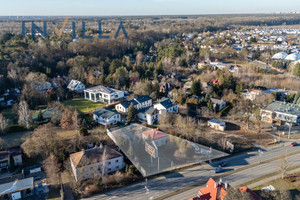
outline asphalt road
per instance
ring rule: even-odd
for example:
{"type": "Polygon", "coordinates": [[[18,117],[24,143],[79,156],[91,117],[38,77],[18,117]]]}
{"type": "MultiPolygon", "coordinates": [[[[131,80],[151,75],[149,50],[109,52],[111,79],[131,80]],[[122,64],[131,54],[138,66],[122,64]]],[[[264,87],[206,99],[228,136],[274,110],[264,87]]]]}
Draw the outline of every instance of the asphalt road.
{"type": "MultiPolygon", "coordinates": [[[[131,199],[137,200],[154,199],[170,193],[177,190],[205,181],[212,177],[216,176],[213,171],[214,167],[218,163],[213,163],[210,166],[209,164],[198,166],[178,172],[148,180],[148,190],[145,189],[146,182],[141,182],[118,189],[112,190],[108,192],[84,199],[93,200],[131,199]]],[[[268,149],[262,149],[260,154],[258,151],[249,152],[231,157],[222,160],[229,164],[228,166],[224,168],[224,173],[252,164],[271,159],[285,154],[286,152],[290,153],[300,151],[300,146],[292,147],[287,143],[286,146],[279,146],[268,149]]],[[[251,167],[224,177],[222,181],[227,181],[233,186],[245,183],[252,180],[279,170],[279,160],[275,160],[270,162],[251,167]]],[[[182,200],[190,198],[197,195],[197,189],[203,186],[199,185],[197,188],[191,189],[174,196],[168,199],[178,199],[182,200]]],[[[300,165],[300,153],[289,157],[290,166],[300,165]]]]}

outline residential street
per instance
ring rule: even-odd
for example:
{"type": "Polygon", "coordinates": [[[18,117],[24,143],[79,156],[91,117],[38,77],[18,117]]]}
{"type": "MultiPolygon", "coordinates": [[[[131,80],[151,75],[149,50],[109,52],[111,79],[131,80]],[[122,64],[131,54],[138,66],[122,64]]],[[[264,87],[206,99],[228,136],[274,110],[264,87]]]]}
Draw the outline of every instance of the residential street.
{"type": "MultiPolygon", "coordinates": [[[[155,199],[162,196],[183,188],[199,183],[199,187],[192,189],[173,197],[169,199],[187,199],[197,195],[197,189],[201,187],[200,182],[205,182],[211,177],[217,176],[213,173],[213,169],[216,163],[212,163],[212,166],[208,165],[197,166],[177,173],[173,173],[166,176],[161,176],[157,178],[148,180],[148,185],[149,193],[146,192],[145,186],[145,182],[138,183],[133,185],[118,189],[102,194],[85,199],[90,200],[106,199],[106,200],[119,198],[117,199],[155,199]]],[[[257,151],[249,152],[244,154],[238,155],[222,160],[229,164],[225,169],[223,173],[238,169],[245,166],[274,158],[283,155],[288,151],[288,153],[299,152],[298,154],[289,157],[290,162],[290,166],[300,165],[300,146],[296,147],[291,147],[289,143],[285,143],[285,147],[283,144],[279,146],[261,150],[264,153],[260,153],[257,151]]],[[[260,164],[224,177],[222,181],[228,181],[232,186],[238,185],[279,170],[278,160],[260,164]]]]}

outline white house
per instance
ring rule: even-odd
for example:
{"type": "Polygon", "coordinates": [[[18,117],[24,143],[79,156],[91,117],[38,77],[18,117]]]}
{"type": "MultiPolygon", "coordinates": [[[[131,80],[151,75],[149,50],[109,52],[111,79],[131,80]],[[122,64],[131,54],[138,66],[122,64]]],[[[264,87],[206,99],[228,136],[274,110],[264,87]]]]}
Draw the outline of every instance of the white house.
{"type": "Polygon", "coordinates": [[[152,106],[144,108],[140,110],[139,111],[137,117],[138,115],[138,120],[143,123],[145,123],[149,125],[152,125],[159,120],[160,115],[163,113],[171,112],[175,112],[178,113],[178,105],[175,100],[174,100],[167,98],[163,98],[157,103],[152,106]]]}
{"type": "Polygon", "coordinates": [[[160,115],[159,111],[152,106],[150,107],[149,107],[139,110],[138,114],[137,115],[139,121],[143,123],[145,123],[149,125],[153,125],[154,123],[158,121],[160,115]]]}
{"type": "Polygon", "coordinates": [[[224,121],[216,119],[213,119],[209,120],[207,125],[209,125],[207,126],[217,130],[224,131],[225,131],[226,127],[226,123],[224,121]]]}
{"type": "Polygon", "coordinates": [[[106,103],[109,104],[122,99],[124,98],[124,91],[122,91],[110,88],[101,85],[99,86],[94,87],[84,90],[84,98],[91,101],[96,102],[106,103]]]}
{"type": "Polygon", "coordinates": [[[178,105],[175,100],[167,98],[162,98],[158,103],[154,104],[154,106],[153,107],[158,110],[160,114],[168,112],[174,112],[178,113],[178,105]]]}
{"type": "Polygon", "coordinates": [[[257,89],[245,89],[242,94],[245,98],[251,100],[251,101],[256,100],[254,99],[258,96],[261,96],[262,95],[262,91],[257,89]]]}
{"type": "Polygon", "coordinates": [[[95,147],[91,149],[83,150],[79,152],[71,154],[70,157],[72,171],[75,177],[75,181],[81,180],[85,180],[91,178],[96,175],[100,175],[114,172],[123,169],[125,166],[124,159],[122,154],[116,150],[110,147],[101,145],[100,147],[95,147]]]}
{"type": "Polygon", "coordinates": [[[142,96],[138,96],[136,97],[132,100],[117,104],[115,107],[118,112],[127,113],[128,111],[129,106],[133,103],[134,107],[138,110],[151,106],[152,106],[152,100],[148,95],[144,95],[142,96]]]}
{"type": "Polygon", "coordinates": [[[75,92],[82,93],[85,89],[85,85],[81,82],[77,80],[71,80],[71,81],[67,87],[68,89],[75,92]]]}
{"type": "Polygon", "coordinates": [[[219,110],[217,111],[219,111],[223,110],[226,106],[226,102],[221,99],[222,100],[218,99],[212,98],[211,99],[213,105],[213,109],[215,109],[217,105],[219,106],[219,110]]]}
{"type": "Polygon", "coordinates": [[[115,112],[102,108],[97,108],[93,113],[93,119],[99,123],[105,126],[109,126],[117,123],[121,121],[121,115],[119,113],[115,112]]]}

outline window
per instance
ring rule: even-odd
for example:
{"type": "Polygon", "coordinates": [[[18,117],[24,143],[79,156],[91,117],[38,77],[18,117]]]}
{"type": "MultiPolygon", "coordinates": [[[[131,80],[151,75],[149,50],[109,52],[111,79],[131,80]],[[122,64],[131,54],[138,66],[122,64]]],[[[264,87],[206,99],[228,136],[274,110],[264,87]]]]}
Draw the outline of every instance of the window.
{"type": "Polygon", "coordinates": [[[119,166],[117,166],[116,169],[119,169],[119,166]]]}
{"type": "Polygon", "coordinates": [[[111,171],[111,168],[108,168],[108,171],[111,171]]]}
{"type": "Polygon", "coordinates": [[[120,160],[116,160],[116,163],[120,162],[118,161],[120,160]]]}
{"type": "Polygon", "coordinates": [[[108,162],[108,165],[111,165],[111,162],[108,162]]]}

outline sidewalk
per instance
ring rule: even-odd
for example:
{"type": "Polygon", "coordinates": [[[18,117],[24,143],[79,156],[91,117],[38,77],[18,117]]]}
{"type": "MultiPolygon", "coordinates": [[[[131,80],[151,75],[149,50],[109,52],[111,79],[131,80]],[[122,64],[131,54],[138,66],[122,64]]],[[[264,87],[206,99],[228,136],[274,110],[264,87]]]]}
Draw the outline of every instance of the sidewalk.
{"type": "MultiPolygon", "coordinates": [[[[248,185],[248,188],[252,189],[253,188],[264,184],[280,178],[281,178],[281,174],[279,174],[265,179],[263,179],[252,184],[248,185]]],[[[296,169],[289,171],[286,173],[287,175],[292,174],[298,172],[300,172],[300,168],[299,168],[297,169],[296,169]]]]}

